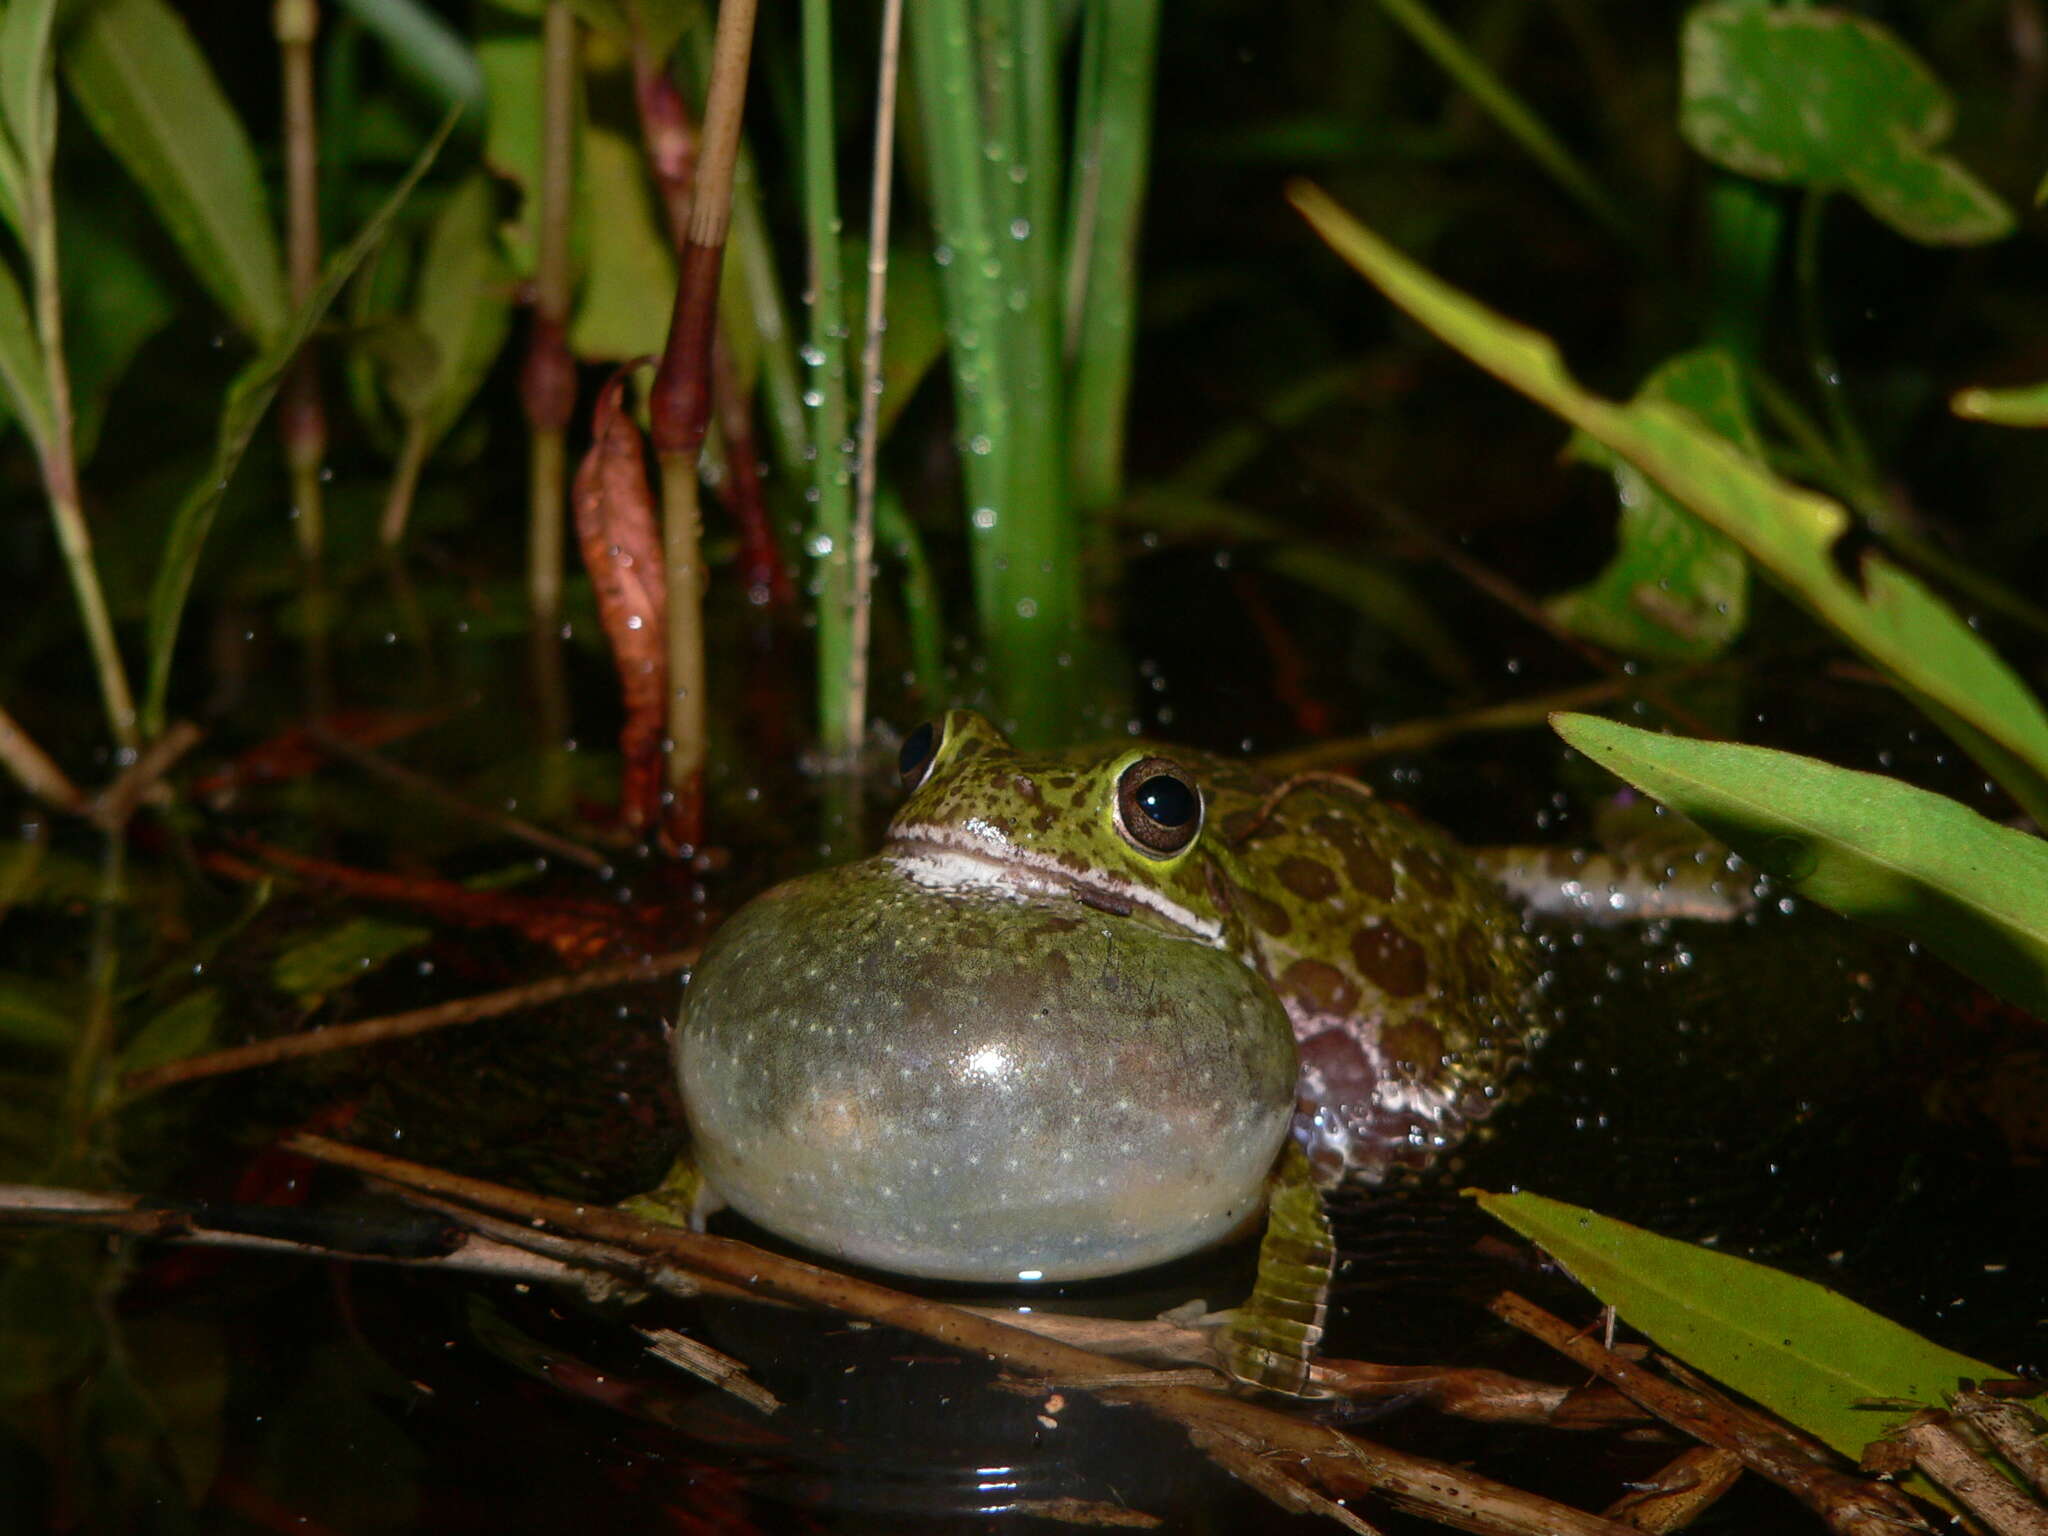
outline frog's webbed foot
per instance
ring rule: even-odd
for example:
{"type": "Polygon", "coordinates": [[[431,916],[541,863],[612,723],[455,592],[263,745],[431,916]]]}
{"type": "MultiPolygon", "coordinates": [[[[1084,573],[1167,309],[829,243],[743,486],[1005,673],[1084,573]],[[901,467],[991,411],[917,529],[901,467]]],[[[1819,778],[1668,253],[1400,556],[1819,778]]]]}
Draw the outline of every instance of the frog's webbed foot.
{"type": "Polygon", "coordinates": [[[677,1156],[659,1184],[653,1189],[620,1202],[618,1208],[626,1213],[657,1224],[685,1227],[693,1231],[702,1231],[709,1217],[724,1206],[724,1202],[713,1190],[697,1165],[690,1149],[686,1146],[677,1156]]]}
{"type": "Polygon", "coordinates": [[[1506,846],[1472,850],[1478,863],[1526,907],[1541,914],[1601,925],[1679,918],[1729,922],[1746,914],[1757,902],[1754,873],[1732,866],[1726,849],[1665,850],[1622,856],[1561,848],[1506,846]]]}
{"type": "Polygon", "coordinates": [[[1215,1346],[1226,1371],[1236,1380],[1273,1391],[1304,1397],[1327,1395],[1310,1385],[1310,1370],[1322,1336],[1335,1260],[1334,1235],[1303,1151],[1290,1139],[1270,1179],[1267,1221],[1253,1294],[1224,1323],[1215,1346]]]}

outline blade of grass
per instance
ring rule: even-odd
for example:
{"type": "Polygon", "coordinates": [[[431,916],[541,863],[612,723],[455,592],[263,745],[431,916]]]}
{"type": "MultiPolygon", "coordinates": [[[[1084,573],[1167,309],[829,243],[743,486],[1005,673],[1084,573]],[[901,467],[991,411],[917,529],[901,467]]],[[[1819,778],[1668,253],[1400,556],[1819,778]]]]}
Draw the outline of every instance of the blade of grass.
{"type": "Polygon", "coordinates": [[[858,758],[859,710],[852,601],[852,475],[847,457],[846,334],[832,81],[832,6],[829,0],[802,0],[803,181],[810,319],[805,347],[803,399],[808,411],[812,516],[811,547],[817,558],[818,707],[822,750],[830,761],[848,766],[858,758]]]}
{"type": "Polygon", "coordinates": [[[483,105],[484,79],[476,56],[460,33],[418,0],[339,0],[339,4],[385,44],[401,71],[424,85],[442,105],[467,109],[483,105]]]}
{"type": "Polygon", "coordinates": [[[1114,504],[1123,496],[1124,446],[1135,331],[1138,241],[1150,150],[1152,93],[1160,9],[1159,0],[1092,0],[1085,20],[1084,59],[1096,61],[1101,77],[1085,95],[1075,131],[1068,295],[1075,304],[1066,343],[1072,360],[1069,486],[1076,507],[1085,514],[1114,504]]]}
{"type": "Polygon", "coordinates": [[[1512,89],[1453,33],[1422,0],[1378,0],[1383,11],[1468,94],[1561,187],[1626,244],[1640,245],[1643,237],[1635,225],[1606,194],[1590,171],[1574,156],[1512,89]]]}
{"type": "Polygon", "coordinates": [[[397,187],[349,243],[330,259],[316,289],[266,350],[237,376],[224,403],[213,462],[178,509],[167,537],[149,608],[148,687],[142,718],[149,735],[162,730],[172,661],[184,606],[219,504],[293,358],[355,271],[384,238],[389,226],[435,160],[458,121],[459,109],[452,109],[397,187]]]}

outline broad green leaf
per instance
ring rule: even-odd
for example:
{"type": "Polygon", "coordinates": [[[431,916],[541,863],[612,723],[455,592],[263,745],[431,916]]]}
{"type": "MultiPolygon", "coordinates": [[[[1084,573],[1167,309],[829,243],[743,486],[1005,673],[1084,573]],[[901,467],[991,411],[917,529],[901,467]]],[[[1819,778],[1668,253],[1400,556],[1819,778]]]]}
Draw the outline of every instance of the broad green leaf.
{"type": "Polygon", "coordinates": [[[1893,33],[1876,22],[1834,8],[1759,6],[1742,0],[1696,6],[1686,18],[1681,47],[1681,131],[1695,150],[1724,167],[1764,180],[1853,193],[1873,214],[1910,239],[1932,244],[1973,244],[2000,238],[2012,230],[2015,218],[2000,198],[1955,160],[1934,151],[1953,128],[1953,107],[1943,86],[1893,33]]]}
{"type": "Polygon", "coordinates": [[[2004,1377],[2011,1373],[1936,1345],[1821,1285],[1749,1261],[1665,1237],[1566,1203],[1527,1193],[1504,1195],[1473,1191],[1482,1208],[1550,1253],[1587,1289],[1665,1351],[1754,1400],[1851,1459],[1917,1410],[1904,1406],[1861,1407],[1873,1400],[1941,1407],[1961,1383],[2004,1377]]]}
{"type": "MultiPolygon", "coordinates": [[[[1692,661],[1717,657],[1740,633],[1747,619],[1748,564],[1740,547],[1724,534],[1694,517],[1629,463],[1603,454],[1613,473],[1621,506],[1615,555],[1592,583],[1549,601],[1551,614],[1576,633],[1626,653],[1657,660],[1692,661]]],[[[1723,349],[1709,348],[1682,354],[1661,365],[1635,398],[1663,400],[1693,412],[1707,428],[1754,458],[1761,454],[1735,359],[1723,349]]]]}
{"type": "Polygon", "coordinates": [[[1950,398],[1951,410],[1960,417],[1999,425],[2021,427],[2048,427],[2048,381],[2028,385],[2005,388],[1972,387],[1959,391],[1950,398]]]}
{"type": "Polygon", "coordinates": [[[0,258],[0,385],[4,385],[8,402],[39,454],[47,452],[52,440],[51,400],[42,351],[21,289],[10,264],[0,258]]]}
{"type": "Polygon", "coordinates": [[[432,929],[366,917],[354,918],[282,952],[272,967],[273,982],[282,990],[301,996],[322,997],[376,970],[395,957],[432,939],[432,929]]]}
{"type": "Polygon", "coordinates": [[[406,369],[392,389],[394,401],[407,416],[424,421],[429,446],[446,432],[470,402],[503,347],[510,326],[513,277],[500,256],[493,223],[491,182],[483,173],[473,173],[452,191],[427,235],[422,253],[413,319],[419,336],[427,345],[430,365],[426,370],[406,369]]]}
{"type": "Polygon", "coordinates": [[[208,533],[222,498],[292,359],[324,316],[345,283],[384,236],[397,213],[432,164],[458,118],[453,109],[403,179],[347,246],[330,257],[319,283],[282,332],[232,383],[224,404],[213,461],[175,513],[149,604],[149,685],[142,714],[144,733],[153,737],[163,729],[171,662],[184,607],[208,533]]]}
{"type": "Polygon", "coordinates": [[[419,0],[339,0],[339,5],[382,41],[402,73],[426,86],[443,105],[470,108],[482,104],[484,84],[478,59],[460,33],[419,0]]]}
{"type": "Polygon", "coordinates": [[[482,11],[475,48],[483,75],[485,108],[483,154],[485,167],[517,189],[520,204],[503,231],[506,251],[523,277],[531,274],[535,257],[535,222],[538,216],[536,192],[540,161],[543,58],[540,31],[530,23],[507,16],[493,7],[482,11]]]}
{"type": "Polygon", "coordinates": [[[80,463],[88,462],[96,449],[108,400],[140,349],[172,320],[177,307],[171,292],[157,272],[122,235],[100,204],[88,204],[59,222],[65,314],[65,349],[70,366],[74,416],[74,448],[80,463]]]}
{"type": "Polygon", "coordinates": [[[204,57],[176,13],[162,0],[104,0],[88,9],[70,35],[64,61],[69,86],[98,134],[129,171],[183,252],[195,275],[244,333],[267,348],[286,331],[289,312],[286,285],[261,173],[253,149],[204,57]]]}
{"type": "Polygon", "coordinates": [[[1669,737],[1585,715],[1559,715],[1552,724],[1565,740],[1593,760],[1696,822],[1772,875],[1833,910],[1914,938],[2020,1007],[2048,1020],[2048,842],[1999,825],[1951,799],[1890,779],[1764,748],[1669,737]]]}
{"type": "Polygon", "coordinates": [[[577,192],[586,234],[584,267],[568,339],[573,353],[585,360],[621,361],[663,351],[676,287],[676,266],[672,247],[656,208],[638,142],[603,125],[590,124],[583,133],[577,192]]]}
{"type": "Polygon", "coordinates": [[[124,1348],[118,1352],[119,1367],[131,1376],[138,1401],[146,1406],[149,1426],[170,1453],[186,1498],[196,1508],[206,1499],[219,1467],[230,1364],[219,1323],[164,1314],[124,1318],[122,1328],[124,1348]]]}
{"type": "Polygon", "coordinates": [[[1987,644],[1917,580],[1874,551],[1862,556],[1859,587],[1838,570],[1832,551],[1851,521],[1837,501],[1788,484],[1680,409],[1656,399],[1621,406],[1585,391],[1570,377],[1549,337],[1512,322],[1440,282],[1356,221],[1316,188],[1298,182],[1289,190],[1293,201],[1335,250],[1417,320],[1480,366],[1633,463],[1680,504],[1737,541],[1756,564],[1920,701],[1933,704],[1932,718],[1959,720],[1970,729],[1957,738],[2037,820],[2048,822],[2048,717],[2030,691],[1987,644]]]}
{"type": "Polygon", "coordinates": [[[213,1044],[222,1003],[218,990],[209,987],[193,991],[152,1018],[122,1050],[119,1064],[122,1074],[139,1072],[203,1052],[213,1044]]]}

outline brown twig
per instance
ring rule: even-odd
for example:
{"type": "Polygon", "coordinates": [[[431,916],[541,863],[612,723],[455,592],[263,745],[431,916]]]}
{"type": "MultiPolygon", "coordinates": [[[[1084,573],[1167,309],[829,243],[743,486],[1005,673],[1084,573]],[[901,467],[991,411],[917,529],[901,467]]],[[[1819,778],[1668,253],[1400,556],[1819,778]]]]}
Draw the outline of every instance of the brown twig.
{"type": "Polygon", "coordinates": [[[1957,1392],[1950,1403],[1955,1414],[1971,1423],[2043,1498],[2048,1498],[2048,1445],[2040,1419],[2017,1401],[1977,1388],[1957,1392]]]}
{"type": "Polygon", "coordinates": [[[317,721],[310,731],[313,740],[330,753],[344,759],[377,779],[432,803],[455,816],[487,826],[551,854],[596,871],[607,869],[610,861],[597,851],[548,831],[524,819],[472,803],[422,773],[406,767],[331,732],[317,721]]]}
{"type": "Polygon", "coordinates": [[[86,814],[98,827],[111,832],[124,827],[139,804],[152,795],[171,768],[202,739],[203,733],[192,722],[179,721],[150,743],[129,767],[93,799],[86,814]]]}
{"type": "Polygon", "coordinates": [[[1916,1416],[1891,1436],[1911,1452],[1913,1463],[1999,1536],[2048,1536],[2048,1510],[2008,1479],[1958,1433],[1949,1413],[1931,1409],[1916,1416]]]}
{"type": "Polygon", "coordinates": [[[4,709],[0,709],[0,761],[30,793],[56,809],[74,813],[84,812],[87,803],[86,796],[4,709]]]}
{"type": "Polygon", "coordinates": [[[1707,1446],[1691,1446],[1646,1481],[1631,1486],[1630,1491],[1607,1508],[1606,1515],[1636,1529],[1660,1536],[1690,1525],[1737,1482],[1743,1470],[1742,1460],[1731,1452],[1707,1446]]]}
{"type": "Polygon", "coordinates": [[[860,366],[855,505],[850,558],[851,626],[847,688],[846,733],[852,744],[865,740],[869,676],[875,507],[877,498],[890,221],[893,184],[893,152],[902,20],[902,0],[885,0],[880,32],[877,99],[872,160],[864,330],[860,366]]]}
{"type": "Polygon", "coordinates": [[[444,1027],[475,1022],[541,1006],[584,992],[649,980],[694,965],[698,951],[691,949],[633,960],[376,1019],[284,1036],[186,1058],[126,1076],[122,1084],[128,1095],[137,1096],[174,1084],[217,1076],[261,1066],[410,1037],[444,1027]]]}
{"type": "Polygon", "coordinates": [[[1824,1464],[1775,1424],[1730,1404],[1713,1402],[1626,1359],[1516,1294],[1504,1291],[1489,1307],[1496,1316],[1547,1344],[1606,1381],[1668,1423],[1708,1445],[1736,1454],[1747,1468],[1785,1488],[1845,1536],[1897,1536],[1900,1529],[1926,1530],[1925,1523],[1899,1491],[1824,1464]]]}
{"type": "MultiPolygon", "coordinates": [[[[1080,1386],[1106,1377],[1129,1382],[1128,1366],[998,1321],[727,1239],[647,1223],[619,1212],[517,1191],[314,1136],[300,1134],[286,1143],[290,1150],[400,1186],[664,1260],[759,1294],[836,1311],[917,1334],[964,1352],[989,1357],[1013,1372],[1059,1379],[1080,1386]]],[[[1398,1452],[1200,1387],[1123,1385],[1085,1388],[1108,1402],[1138,1406],[1194,1431],[1256,1447],[1262,1467],[1304,1479],[1334,1502],[1372,1493],[1403,1508],[1486,1536],[1623,1536],[1630,1528],[1542,1499],[1443,1463],[1398,1452]]]]}
{"type": "Polygon", "coordinates": [[[640,1329],[640,1333],[654,1356],[729,1393],[765,1414],[773,1414],[783,1405],[773,1394],[751,1378],[742,1362],[673,1329],[640,1329]]]}

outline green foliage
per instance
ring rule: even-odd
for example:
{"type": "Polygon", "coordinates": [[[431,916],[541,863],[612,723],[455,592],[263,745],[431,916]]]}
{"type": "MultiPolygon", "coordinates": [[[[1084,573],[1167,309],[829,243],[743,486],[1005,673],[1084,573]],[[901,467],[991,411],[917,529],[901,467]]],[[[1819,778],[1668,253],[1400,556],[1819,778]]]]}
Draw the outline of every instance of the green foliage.
{"type": "Polygon", "coordinates": [[[1759,5],[1750,0],[1698,5],[1687,17],[1682,44],[1680,129],[1695,150],[1727,168],[1768,181],[1850,192],[1878,217],[1909,238],[1932,244],[1974,244],[2001,238],[2013,229],[2013,215],[2000,198],[1955,160],[1935,151],[1953,127],[1953,109],[1948,93],[1923,63],[1884,26],[1843,10],[1823,7],[1759,5]]]}
{"type": "Polygon", "coordinates": [[[1654,398],[1618,406],[1583,389],[1568,375],[1551,340],[1489,310],[1431,276],[1310,187],[1296,185],[1293,200],[1334,249],[1418,321],[1475,362],[1632,463],[1684,507],[1738,542],[1752,559],[1837,633],[1881,667],[2029,810],[2048,821],[2048,714],[1986,642],[1916,578],[1873,550],[1861,559],[1860,585],[1843,575],[1832,554],[1849,525],[1847,512],[1832,499],[1792,486],[1700,423],[1693,415],[1654,398]]]}
{"type": "Polygon", "coordinates": [[[489,179],[478,173],[466,177],[448,195],[428,231],[421,253],[411,324],[420,343],[415,366],[391,369],[387,382],[394,403],[431,449],[467,408],[502,349],[510,327],[512,276],[499,254],[489,179]]]}
{"type": "Polygon", "coordinates": [[[281,990],[314,1001],[371,973],[392,959],[429,941],[433,933],[428,928],[363,917],[349,919],[326,931],[292,945],[278,956],[272,967],[272,980],[281,990]]]}
{"type": "Polygon", "coordinates": [[[1998,425],[2020,427],[2048,427],[2048,381],[2029,385],[2006,388],[1973,387],[1957,392],[1950,402],[1954,413],[1963,418],[1998,425]]]}
{"type": "Polygon", "coordinates": [[[1664,1350],[1766,1407],[1855,1461],[1864,1448],[1923,1407],[1939,1408],[1964,1381],[1981,1381],[2009,1374],[1996,1366],[1941,1348],[1823,1286],[1737,1257],[1673,1240],[1575,1206],[1527,1193],[1500,1195],[1474,1191],[1482,1208],[1550,1253],[1586,1288],[1664,1350]]]}
{"type": "Polygon", "coordinates": [[[476,54],[458,31],[420,0],[340,0],[340,5],[383,41],[403,72],[427,87],[444,107],[472,108],[482,103],[485,83],[476,54]]]}
{"type": "Polygon", "coordinates": [[[438,154],[456,120],[452,112],[403,179],[351,242],[330,259],[319,283],[276,340],[236,377],[222,411],[213,462],[179,507],[172,523],[150,602],[148,691],[143,711],[145,727],[152,735],[162,729],[174,650],[186,600],[218,506],[292,360],[366,257],[385,237],[389,227],[438,154]]]}
{"type": "Polygon", "coordinates": [[[208,1050],[214,1042],[222,1004],[219,992],[211,987],[194,990],[150,1019],[120,1053],[119,1066],[123,1074],[140,1072],[208,1050]]]}
{"type": "Polygon", "coordinates": [[[661,223],[638,143],[615,129],[592,123],[582,131],[578,178],[584,230],[583,268],[570,328],[570,345],[580,357],[618,362],[662,351],[676,292],[675,252],[661,223]]]}
{"type": "Polygon", "coordinates": [[[101,139],[119,157],[181,248],[194,274],[249,338],[267,348],[285,330],[290,306],[264,182],[247,134],[225,99],[213,72],[175,12],[162,0],[108,0],[90,7],[69,37],[64,61],[68,84],[101,139]]]}
{"type": "Polygon", "coordinates": [[[2048,1019],[2048,842],[1997,824],[1950,799],[1886,778],[1763,748],[1669,737],[1583,715],[1561,715],[1553,722],[1561,737],[1601,765],[1695,821],[1774,877],[1833,910],[1918,940],[2012,1002],[2048,1019]]]}
{"type": "MultiPolygon", "coordinates": [[[[1739,636],[1747,619],[1749,571],[1742,549],[1727,536],[1692,515],[1630,463],[1583,439],[1577,446],[1582,456],[1610,467],[1621,506],[1617,552],[1593,583],[1550,600],[1550,611],[1571,630],[1627,654],[1666,661],[1698,661],[1719,655],[1739,636]]],[[[1672,358],[1650,375],[1635,400],[1660,400],[1693,412],[1705,427],[1753,458],[1761,456],[1760,442],[1751,421],[1739,368],[1729,353],[1711,347],[1672,358]]]]}

